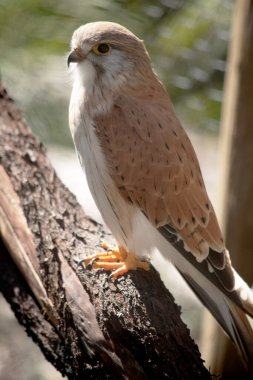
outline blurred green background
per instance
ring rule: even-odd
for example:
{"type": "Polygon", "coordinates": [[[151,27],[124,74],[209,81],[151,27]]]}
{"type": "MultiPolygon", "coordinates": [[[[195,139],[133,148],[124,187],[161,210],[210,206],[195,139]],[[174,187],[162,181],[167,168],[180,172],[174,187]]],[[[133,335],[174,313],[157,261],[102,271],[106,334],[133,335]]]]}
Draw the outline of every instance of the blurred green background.
{"type": "Polygon", "coordinates": [[[105,20],[119,22],[144,39],[154,66],[167,87],[178,112],[186,125],[215,132],[219,126],[222,91],[233,1],[229,0],[162,0],[158,1],[94,0],[60,0],[0,0],[0,49],[1,53],[0,64],[2,78],[8,89],[23,110],[27,120],[37,134],[47,143],[67,145],[71,143],[67,122],[68,102],[70,90],[70,80],[67,73],[66,58],[72,33],[80,25],[90,21],[105,20]]]}
{"type": "MultiPolygon", "coordinates": [[[[106,20],[121,23],[144,40],[151,57],[155,69],[165,84],[185,127],[191,131],[191,137],[200,157],[202,167],[208,174],[205,178],[211,199],[214,200],[217,166],[217,141],[220,119],[222,94],[234,1],[230,0],[161,0],[157,1],[109,0],[0,0],[0,67],[1,77],[9,92],[23,112],[28,123],[33,130],[47,145],[53,162],[63,181],[65,176],[70,188],[77,189],[84,193],[83,187],[76,180],[83,181],[83,174],[75,169],[74,165],[78,166],[75,156],[69,157],[69,147],[73,147],[68,127],[68,105],[71,87],[66,61],[70,39],[74,30],[82,24],[93,21],[106,20]],[[62,148],[60,155],[56,148],[57,145],[62,148]]],[[[24,331],[16,323],[6,304],[0,298],[0,375],[6,380],[33,380],[59,379],[60,375],[44,360],[31,340],[26,340],[24,331]]],[[[184,313],[183,317],[197,342],[200,335],[201,316],[199,304],[191,298],[190,293],[179,285],[175,293],[178,304],[183,304],[184,313]]],[[[170,275],[173,287],[175,288],[174,276],[170,275]]],[[[89,203],[85,192],[85,203],[89,203]]]]}

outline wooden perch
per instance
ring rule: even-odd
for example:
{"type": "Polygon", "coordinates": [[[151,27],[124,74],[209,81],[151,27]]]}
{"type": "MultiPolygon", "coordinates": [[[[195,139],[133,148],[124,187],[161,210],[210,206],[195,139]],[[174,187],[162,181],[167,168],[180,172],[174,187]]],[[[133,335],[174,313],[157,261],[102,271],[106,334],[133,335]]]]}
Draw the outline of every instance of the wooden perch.
{"type": "Polygon", "coordinates": [[[75,198],[61,182],[56,175],[46,155],[44,146],[34,137],[2,85],[0,85],[0,266],[1,270],[0,283],[0,290],[10,304],[18,320],[26,329],[27,333],[41,349],[47,359],[64,375],[71,379],[93,378],[138,379],[168,378],[173,379],[210,379],[210,374],[204,367],[197,347],[190,337],[189,331],[180,319],[180,310],[161,281],[158,273],[153,268],[149,271],[135,271],[116,281],[110,280],[108,274],[92,270],[77,268],[77,261],[98,249],[101,239],[111,240],[102,226],[87,218],[75,198]]]}

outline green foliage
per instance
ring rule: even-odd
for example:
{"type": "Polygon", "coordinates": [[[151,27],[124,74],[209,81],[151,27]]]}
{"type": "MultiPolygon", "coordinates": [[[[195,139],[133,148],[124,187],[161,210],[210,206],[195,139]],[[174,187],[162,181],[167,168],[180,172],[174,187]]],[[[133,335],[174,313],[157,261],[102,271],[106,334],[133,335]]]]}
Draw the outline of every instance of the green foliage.
{"type": "Polygon", "coordinates": [[[35,130],[45,142],[66,144],[70,142],[68,127],[68,100],[70,92],[70,81],[67,73],[65,57],[69,48],[69,41],[74,30],[83,23],[104,20],[119,22],[127,27],[144,40],[155,67],[168,89],[177,109],[187,124],[216,131],[220,115],[220,99],[219,92],[223,87],[224,69],[231,18],[232,4],[230,0],[221,1],[217,0],[168,1],[100,0],[61,0],[0,0],[0,30],[1,70],[2,76],[12,95],[23,109],[26,117],[35,130]]]}

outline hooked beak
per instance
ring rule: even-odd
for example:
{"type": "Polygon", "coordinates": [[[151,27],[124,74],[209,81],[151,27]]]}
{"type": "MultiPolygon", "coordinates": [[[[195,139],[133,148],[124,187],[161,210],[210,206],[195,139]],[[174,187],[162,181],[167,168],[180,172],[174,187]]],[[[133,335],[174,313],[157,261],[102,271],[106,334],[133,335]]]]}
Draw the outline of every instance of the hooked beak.
{"type": "Polygon", "coordinates": [[[67,62],[68,68],[70,64],[71,63],[77,63],[81,61],[81,60],[85,58],[81,56],[78,50],[79,49],[76,49],[71,52],[70,53],[68,57],[67,62]]]}

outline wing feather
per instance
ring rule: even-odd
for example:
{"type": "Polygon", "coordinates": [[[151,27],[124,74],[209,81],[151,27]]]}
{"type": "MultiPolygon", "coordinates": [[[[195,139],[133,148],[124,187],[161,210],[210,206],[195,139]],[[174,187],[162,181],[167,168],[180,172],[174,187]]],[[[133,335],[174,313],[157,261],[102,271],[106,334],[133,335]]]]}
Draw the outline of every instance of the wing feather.
{"type": "Polygon", "coordinates": [[[115,105],[108,114],[97,117],[95,124],[101,145],[107,158],[111,176],[123,197],[140,208],[154,226],[159,227],[168,223],[177,230],[177,234],[182,238],[191,253],[201,260],[207,256],[209,246],[221,253],[224,249],[224,242],[211,204],[206,191],[196,155],[190,141],[180,123],[176,117],[170,99],[163,94],[163,100],[147,100],[138,97],[122,96],[115,100],[115,105]]]}

